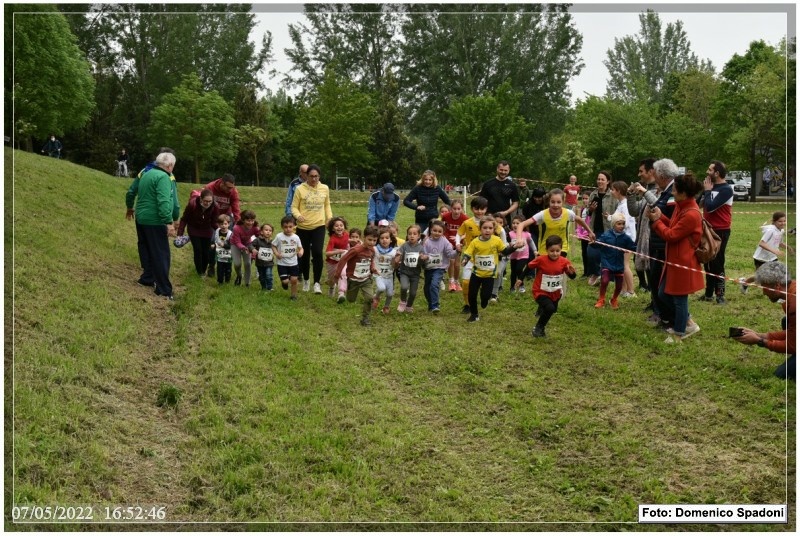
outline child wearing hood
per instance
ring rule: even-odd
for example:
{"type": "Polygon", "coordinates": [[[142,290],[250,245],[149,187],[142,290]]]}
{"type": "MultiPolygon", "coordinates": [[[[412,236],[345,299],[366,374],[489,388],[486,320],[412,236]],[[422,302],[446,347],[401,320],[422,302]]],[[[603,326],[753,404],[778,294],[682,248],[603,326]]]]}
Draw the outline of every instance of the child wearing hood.
{"type": "Polygon", "coordinates": [[[612,227],[596,238],[596,244],[590,244],[589,247],[600,247],[601,271],[600,296],[594,307],[602,308],[605,304],[606,291],[612,277],[615,283],[614,293],[610,302],[612,309],[618,309],[618,298],[622,289],[624,270],[624,250],[635,251],[635,242],[625,233],[626,217],[622,212],[615,212],[610,218],[612,227]]]}

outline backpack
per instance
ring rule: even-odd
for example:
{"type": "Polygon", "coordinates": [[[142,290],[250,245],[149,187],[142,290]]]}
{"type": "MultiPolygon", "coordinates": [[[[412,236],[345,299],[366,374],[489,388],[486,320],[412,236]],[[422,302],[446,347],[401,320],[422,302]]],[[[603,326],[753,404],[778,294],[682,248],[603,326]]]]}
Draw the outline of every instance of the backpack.
{"type": "Polygon", "coordinates": [[[722,240],[718,235],[701,215],[702,232],[699,244],[696,246],[689,240],[690,243],[695,250],[695,256],[701,264],[707,264],[713,260],[717,255],[720,249],[722,240]]]}

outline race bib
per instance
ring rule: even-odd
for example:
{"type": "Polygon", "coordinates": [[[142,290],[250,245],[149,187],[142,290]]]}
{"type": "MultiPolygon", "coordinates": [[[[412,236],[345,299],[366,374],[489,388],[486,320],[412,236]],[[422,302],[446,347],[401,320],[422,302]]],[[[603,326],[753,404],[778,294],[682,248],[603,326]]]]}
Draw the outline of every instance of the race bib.
{"type": "Polygon", "coordinates": [[[340,253],[335,253],[329,257],[331,260],[339,262],[338,261],[342,259],[342,254],[340,253]]]}
{"type": "Polygon", "coordinates": [[[474,262],[476,269],[482,271],[488,271],[493,272],[495,269],[495,260],[493,255],[477,255],[474,262]]]}
{"type": "Polygon", "coordinates": [[[441,252],[437,254],[430,254],[427,263],[427,267],[433,269],[437,269],[442,267],[443,260],[441,252]]]}
{"type": "Polygon", "coordinates": [[[561,274],[557,275],[552,275],[542,274],[541,289],[546,292],[553,292],[558,291],[562,289],[562,281],[563,279],[561,274]]]}
{"type": "Polygon", "coordinates": [[[217,248],[217,253],[216,258],[218,262],[226,263],[230,263],[232,257],[231,250],[223,248],[217,248]]]}
{"type": "Polygon", "coordinates": [[[381,277],[389,277],[392,273],[392,257],[388,256],[379,256],[377,264],[377,268],[381,277]]]}
{"type": "Polygon", "coordinates": [[[371,269],[370,268],[371,263],[368,259],[366,260],[358,261],[354,268],[353,277],[360,280],[368,278],[370,274],[371,269]]]}
{"type": "Polygon", "coordinates": [[[258,260],[265,262],[273,262],[273,252],[271,248],[265,248],[263,247],[258,249],[258,257],[257,255],[258,260]]]}
{"type": "Polygon", "coordinates": [[[404,264],[409,267],[413,268],[417,267],[419,259],[419,252],[407,252],[404,259],[404,264]]]}
{"type": "Polygon", "coordinates": [[[283,258],[291,257],[296,256],[297,252],[297,247],[295,243],[291,242],[281,243],[281,254],[283,258]]]}

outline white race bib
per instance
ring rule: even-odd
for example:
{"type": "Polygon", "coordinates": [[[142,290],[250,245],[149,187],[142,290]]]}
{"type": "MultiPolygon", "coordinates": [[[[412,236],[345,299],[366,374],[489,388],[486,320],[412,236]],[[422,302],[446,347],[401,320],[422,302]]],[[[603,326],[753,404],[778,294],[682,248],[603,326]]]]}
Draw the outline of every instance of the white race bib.
{"type": "Polygon", "coordinates": [[[474,262],[476,270],[494,272],[495,268],[495,259],[493,255],[477,255],[474,262]]]}
{"type": "Polygon", "coordinates": [[[354,268],[353,277],[356,279],[362,280],[368,278],[370,274],[371,268],[371,262],[368,258],[357,262],[354,268]]]}
{"type": "Polygon", "coordinates": [[[392,257],[380,255],[378,258],[376,265],[378,270],[381,277],[387,277],[391,276],[392,272],[392,257]]]}
{"type": "Polygon", "coordinates": [[[562,289],[562,281],[563,279],[561,274],[556,275],[552,275],[542,274],[541,289],[546,292],[553,292],[558,291],[562,289]]]}
{"type": "Polygon", "coordinates": [[[407,266],[413,268],[417,267],[419,259],[419,252],[407,252],[405,256],[404,263],[407,266]]]}
{"type": "Polygon", "coordinates": [[[281,244],[281,254],[283,258],[291,257],[296,256],[297,252],[297,247],[295,243],[291,242],[286,242],[281,244]]]}
{"type": "Polygon", "coordinates": [[[443,258],[441,252],[436,254],[430,254],[427,263],[427,267],[431,269],[437,269],[442,267],[443,258]]]}
{"type": "Polygon", "coordinates": [[[342,254],[340,253],[335,253],[329,257],[331,260],[339,262],[338,261],[342,259],[342,254]]]}
{"type": "Polygon", "coordinates": [[[260,247],[258,251],[258,260],[265,262],[273,262],[273,252],[271,248],[260,247]]]}
{"type": "Polygon", "coordinates": [[[230,249],[221,248],[217,248],[217,262],[227,263],[231,262],[232,255],[230,249]]]}

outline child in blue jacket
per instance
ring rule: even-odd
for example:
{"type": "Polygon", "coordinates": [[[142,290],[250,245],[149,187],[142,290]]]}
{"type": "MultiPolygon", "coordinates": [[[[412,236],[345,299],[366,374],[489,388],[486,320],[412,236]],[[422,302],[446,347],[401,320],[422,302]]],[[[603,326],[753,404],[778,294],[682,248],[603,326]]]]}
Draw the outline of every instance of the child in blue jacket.
{"type": "Polygon", "coordinates": [[[634,241],[625,233],[626,219],[624,213],[616,212],[611,217],[611,228],[596,238],[596,242],[589,247],[600,247],[601,269],[600,295],[594,307],[601,308],[605,305],[606,291],[612,277],[615,283],[614,293],[610,302],[612,309],[618,309],[618,298],[622,288],[624,269],[624,250],[635,251],[636,246],[634,241]]]}

